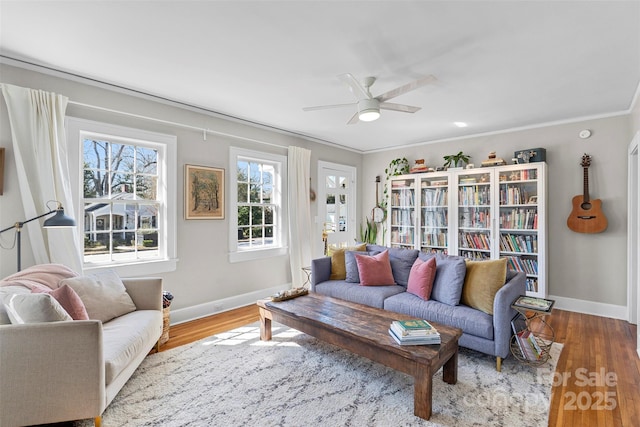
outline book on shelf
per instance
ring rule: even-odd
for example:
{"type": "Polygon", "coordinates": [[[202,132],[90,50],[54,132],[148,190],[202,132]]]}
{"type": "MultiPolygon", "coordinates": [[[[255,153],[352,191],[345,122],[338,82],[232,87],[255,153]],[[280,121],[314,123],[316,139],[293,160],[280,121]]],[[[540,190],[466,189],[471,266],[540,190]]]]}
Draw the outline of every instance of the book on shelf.
{"type": "Polygon", "coordinates": [[[402,337],[397,335],[391,327],[389,331],[390,336],[400,345],[426,345],[439,344],[441,343],[441,339],[439,334],[434,334],[422,336],[416,336],[410,337],[406,336],[402,337]]]}
{"type": "Polygon", "coordinates": [[[521,296],[512,304],[512,308],[519,309],[517,308],[530,310],[541,313],[550,313],[554,305],[555,301],[542,298],[527,296],[521,296]]]}

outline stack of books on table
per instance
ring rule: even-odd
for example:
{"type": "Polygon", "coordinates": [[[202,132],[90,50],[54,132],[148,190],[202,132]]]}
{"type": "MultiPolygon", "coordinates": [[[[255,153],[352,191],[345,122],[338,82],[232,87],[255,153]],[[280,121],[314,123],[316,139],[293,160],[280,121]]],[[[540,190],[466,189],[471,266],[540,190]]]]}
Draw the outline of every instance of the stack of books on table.
{"type": "Polygon", "coordinates": [[[392,322],[388,333],[393,337],[396,342],[401,345],[417,345],[440,344],[441,340],[440,334],[438,332],[430,323],[425,320],[401,320],[392,322]]]}

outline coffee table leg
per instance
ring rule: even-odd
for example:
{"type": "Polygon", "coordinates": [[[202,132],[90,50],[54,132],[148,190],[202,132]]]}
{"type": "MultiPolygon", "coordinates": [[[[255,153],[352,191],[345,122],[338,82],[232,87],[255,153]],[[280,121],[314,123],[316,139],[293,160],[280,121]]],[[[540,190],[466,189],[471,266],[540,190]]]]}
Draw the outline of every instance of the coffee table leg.
{"type": "Polygon", "coordinates": [[[261,307],[259,308],[260,320],[260,339],[263,341],[268,341],[272,339],[272,332],[271,323],[272,325],[271,313],[267,310],[266,310],[261,307]]]}
{"type": "Polygon", "coordinates": [[[443,381],[449,384],[457,384],[458,356],[458,351],[456,351],[450,358],[443,366],[443,381]]]}
{"type": "Polygon", "coordinates": [[[432,385],[433,375],[429,368],[425,366],[421,366],[414,378],[414,415],[427,420],[429,419],[432,413],[432,385]]]}

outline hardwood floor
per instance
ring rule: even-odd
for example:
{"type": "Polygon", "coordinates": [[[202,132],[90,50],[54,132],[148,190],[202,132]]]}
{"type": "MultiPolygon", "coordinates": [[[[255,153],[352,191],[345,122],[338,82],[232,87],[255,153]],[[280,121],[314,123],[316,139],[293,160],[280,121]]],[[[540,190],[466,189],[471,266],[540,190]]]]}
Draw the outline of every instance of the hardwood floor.
{"type": "MultiPolygon", "coordinates": [[[[564,344],[555,375],[549,419],[549,426],[583,427],[588,426],[638,426],[640,422],[640,360],[636,351],[636,326],[624,321],[559,310],[554,310],[547,320],[555,330],[556,341],[564,344]]],[[[171,327],[169,341],[159,349],[163,351],[259,320],[258,307],[253,305],[171,327]]]]}

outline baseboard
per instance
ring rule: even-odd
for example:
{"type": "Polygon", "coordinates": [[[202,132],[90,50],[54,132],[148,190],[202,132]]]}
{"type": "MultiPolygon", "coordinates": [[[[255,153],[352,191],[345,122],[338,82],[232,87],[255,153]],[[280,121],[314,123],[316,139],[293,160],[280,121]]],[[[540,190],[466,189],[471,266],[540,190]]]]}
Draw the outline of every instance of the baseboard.
{"type": "Polygon", "coordinates": [[[180,309],[171,309],[171,325],[182,323],[245,306],[255,303],[259,299],[265,298],[283,289],[289,289],[292,284],[286,284],[275,287],[264,289],[219,300],[212,301],[180,309]]]}
{"type": "Polygon", "coordinates": [[[550,295],[548,298],[556,301],[554,307],[563,310],[570,311],[617,319],[627,320],[627,306],[622,306],[577,299],[550,295]]]}

